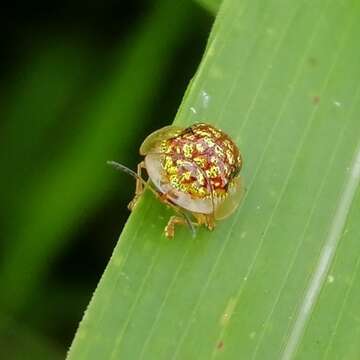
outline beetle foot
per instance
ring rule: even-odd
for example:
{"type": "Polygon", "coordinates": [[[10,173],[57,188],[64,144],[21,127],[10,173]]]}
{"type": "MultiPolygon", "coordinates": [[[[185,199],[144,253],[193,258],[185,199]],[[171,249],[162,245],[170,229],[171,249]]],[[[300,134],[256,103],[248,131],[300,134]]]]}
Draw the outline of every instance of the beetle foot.
{"type": "Polygon", "coordinates": [[[165,235],[168,239],[172,239],[174,237],[175,233],[175,225],[182,225],[186,224],[186,222],[184,218],[179,216],[171,216],[164,230],[165,235]]]}
{"type": "Polygon", "coordinates": [[[134,211],[133,210],[138,202],[139,198],[139,196],[135,195],[133,199],[129,202],[128,206],[127,206],[130,211],[134,211]]]}

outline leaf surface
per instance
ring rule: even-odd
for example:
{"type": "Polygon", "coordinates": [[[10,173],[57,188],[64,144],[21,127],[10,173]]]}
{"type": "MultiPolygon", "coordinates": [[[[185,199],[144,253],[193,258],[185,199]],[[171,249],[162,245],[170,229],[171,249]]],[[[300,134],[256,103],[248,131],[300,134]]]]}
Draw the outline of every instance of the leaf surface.
{"type": "Polygon", "coordinates": [[[217,16],[204,57],[181,105],[175,123],[185,126],[201,120],[216,125],[231,135],[238,143],[244,157],[243,175],[246,185],[246,194],[240,207],[233,216],[219,223],[214,232],[201,229],[194,240],[186,228],[178,229],[174,241],[167,241],[161,233],[171,213],[147,192],[131,216],[81,323],[69,354],[69,359],[118,359],[260,359],[359,358],[360,345],[357,340],[359,308],[356,304],[359,255],[358,229],[359,199],[356,195],[360,178],[359,115],[360,43],[356,40],[360,30],[358,2],[352,1],[252,1],[224,0],[217,16]]]}

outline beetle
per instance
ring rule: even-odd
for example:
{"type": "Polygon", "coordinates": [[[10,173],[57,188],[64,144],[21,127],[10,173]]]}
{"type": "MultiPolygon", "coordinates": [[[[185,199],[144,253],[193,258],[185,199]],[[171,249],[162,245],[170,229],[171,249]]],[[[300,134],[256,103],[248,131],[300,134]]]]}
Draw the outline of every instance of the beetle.
{"type": "Polygon", "coordinates": [[[229,136],[219,129],[212,125],[204,123],[197,123],[185,128],[174,125],[166,126],[150,134],[141,144],[139,152],[145,158],[138,164],[136,173],[122,165],[111,160],[110,164],[130,174],[136,178],[135,196],[129,205],[129,210],[133,209],[148,183],[142,177],[143,169],[147,172],[150,182],[150,188],[161,201],[170,206],[176,211],[177,215],[171,216],[165,228],[165,234],[167,238],[173,238],[175,233],[175,225],[187,223],[194,233],[194,226],[203,225],[210,230],[214,229],[217,220],[225,219],[236,210],[242,198],[243,188],[240,173],[243,163],[241,154],[237,146],[229,136]]]}

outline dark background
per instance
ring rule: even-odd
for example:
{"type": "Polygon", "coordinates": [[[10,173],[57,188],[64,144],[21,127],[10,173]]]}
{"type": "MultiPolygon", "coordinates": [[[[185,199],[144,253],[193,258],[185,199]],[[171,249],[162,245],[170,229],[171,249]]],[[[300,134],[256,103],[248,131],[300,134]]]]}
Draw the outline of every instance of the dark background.
{"type": "Polygon", "coordinates": [[[147,133],[172,122],[185,90],[199,63],[213,19],[204,9],[190,1],[126,1],[94,2],[53,2],[49,4],[22,2],[1,12],[0,38],[3,46],[0,62],[0,159],[1,163],[0,272],[1,284],[0,295],[0,359],[31,359],[64,358],[78,324],[105,267],[129,213],[126,207],[132,196],[135,184],[132,179],[107,167],[106,160],[117,160],[134,169],[139,159],[138,148],[147,133]]]}

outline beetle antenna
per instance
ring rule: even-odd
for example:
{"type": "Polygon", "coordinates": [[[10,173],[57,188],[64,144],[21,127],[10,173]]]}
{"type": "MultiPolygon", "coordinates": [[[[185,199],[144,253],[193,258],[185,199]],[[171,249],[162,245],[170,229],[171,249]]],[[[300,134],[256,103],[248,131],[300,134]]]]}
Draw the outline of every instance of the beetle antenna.
{"type": "MultiPolygon", "coordinates": [[[[133,177],[141,182],[144,186],[144,187],[148,188],[154,193],[157,198],[159,195],[149,184],[148,182],[147,182],[135,172],[126,166],[117,162],[113,161],[107,161],[107,164],[114,167],[114,168],[127,174],[133,177]]],[[[192,238],[196,236],[196,230],[192,221],[187,213],[181,211],[172,204],[168,203],[169,205],[175,209],[175,211],[179,213],[185,220],[192,234],[192,238]]]]}
{"type": "Polygon", "coordinates": [[[145,188],[149,188],[157,197],[158,195],[158,193],[150,186],[148,182],[147,182],[140,176],[135,172],[126,166],[117,162],[113,161],[107,161],[107,164],[113,167],[118,170],[123,172],[133,177],[137,180],[138,180],[143,184],[145,188]]]}
{"type": "Polygon", "coordinates": [[[136,179],[141,181],[144,182],[145,182],[139,175],[132,170],[126,166],[114,161],[107,161],[107,164],[114,167],[116,169],[124,172],[130,175],[136,179]]]}
{"type": "Polygon", "coordinates": [[[193,238],[197,237],[196,236],[196,230],[194,224],[191,220],[189,216],[186,212],[183,212],[174,207],[174,208],[185,220],[188,227],[191,232],[193,238]]]}

